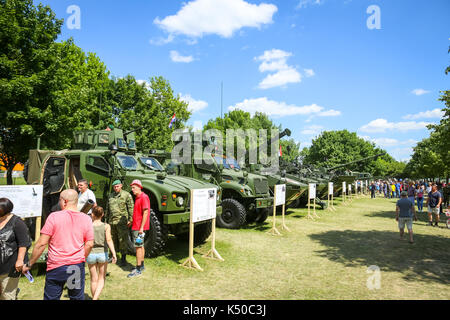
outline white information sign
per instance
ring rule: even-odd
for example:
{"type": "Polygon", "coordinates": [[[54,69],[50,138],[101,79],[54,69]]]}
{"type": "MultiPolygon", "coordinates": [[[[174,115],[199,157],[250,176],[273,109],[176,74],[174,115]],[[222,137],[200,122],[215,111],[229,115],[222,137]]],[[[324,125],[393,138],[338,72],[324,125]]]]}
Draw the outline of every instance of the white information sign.
{"type": "Polygon", "coordinates": [[[352,185],[350,184],[349,183],[348,187],[350,194],[352,190],[352,185]]]}
{"type": "Polygon", "coordinates": [[[344,180],[343,185],[343,191],[345,194],[346,190],[346,183],[344,180]]]}
{"type": "Polygon", "coordinates": [[[13,211],[14,214],[22,218],[38,217],[42,215],[43,189],[43,185],[15,185],[13,186],[0,186],[0,198],[7,198],[12,201],[14,206],[13,211]]]}
{"type": "Polygon", "coordinates": [[[329,182],[328,185],[328,193],[329,195],[333,195],[333,182],[329,182]]]}
{"type": "Polygon", "coordinates": [[[309,186],[309,199],[315,199],[316,197],[316,184],[312,183],[310,183],[309,186]]]}
{"type": "Polygon", "coordinates": [[[276,206],[285,204],[286,194],[286,185],[284,184],[282,185],[275,185],[275,196],[276,194],[275,204],[276,206]]]}
{"type": "Polygon", "coordinates": [[[193,190],[193,195],[191,201],[193,201],[192,206],[192,217],[194,223],[202,221],[209,220],[216,218],[217,189],[212,188],[210,189],[197,189],[193,190]]]}

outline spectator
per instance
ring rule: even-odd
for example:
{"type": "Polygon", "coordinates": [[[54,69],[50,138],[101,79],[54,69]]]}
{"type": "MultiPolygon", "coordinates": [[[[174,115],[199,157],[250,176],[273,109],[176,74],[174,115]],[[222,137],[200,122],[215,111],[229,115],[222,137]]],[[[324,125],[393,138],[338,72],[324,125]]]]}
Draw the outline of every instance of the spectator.
{"type": "Polygon", "coordinates": [[[0,300],[16,300],[17,292],[20,274],[24,265],[28,261],[27,250],[31,245],[31,241],[28,233],[28,229],[24,222],[17,216],[12,213],[14,205],[8,198],[1,198],[0,201],[0,300]]]}
{"type": "Polygon", "coordinates": [[[416,191],[416,187],[415,189],[414,184],[411,180],[407,189],[407,195],[409,200],[415,205],[416,191]]]}
{"type": "Polygon", "coordinates": [[[101,221],[104,215],[104,211],[102,207],[98,206],[93,209],[92,215],[94,232],[94,244],[90,254],[86,259],[90,273],[92,300],[98,300],[104,286],[107,268],[108,256],[108,246],[112,255],[112,263],[116,263],[117,259],[115,250],[111,235],[111,226],[101,221]]]}
{"type": "Polygon", "coordinates": [[[144,261],[145,254],[144,241],[142,244],[138,244],[136,240],[141,236],[145,236],[144,231],[150,230],[150,201],[148,196],[142,190],[142,184],[140,180],[134,180],[131,184],[132,191],[135,196],[135,202],[133,211],[132,226],[133,242],[136,249],[136,267],[128,276],[129,278],[141,275],[141,273],[145,270],[144,261]]]}
{"type": "Polygon", "coordinates": [[[129,228],[131,225],[134,204],[133,199],[130,193],[123,190],[123,186],[120,180],[115,180],[112,185],[114,190],[110,195],[108,199],[107,210],[107,217],[106,221],[111,225],[111,233],[115,248],[121,252],[121,257],[120,266],[126,266],[126,256],[128,249],[129,228]]]}
{"type": "MultiPolygon", "coordinates": [[[[77,210],[80,211],[89,199],[93,201],[94,203],[94,208],[96,205],[96,199],[95,195],[88,187],[88,183],[86,179],[81,179],[78,183],[78,188],[79,192],[78,199],[77,210]]],[[[89,215],[93,212],[91,208],[88,213],[89,215]]]]}
{"type": "Polygon", "coordinates": [[[416,190],[417,201],[417,205],[419,212],[423,212],[423,208],[424,194],[424,186],[420,184],[416,190]]]}
{"type": "Polygon", "coordinates": [[[375,198],[376,191],[376,187],[375,182],[373,182],[370,187],[371,191],[371,198],[375,198]]]}
{"type": "Polygon", "coordinates": [[[440,206],[442,202],[442,197],[441,193],[437,190],[437,185],[433,183],[431,192],[428,195],[427,202],[426,204],[428,208],[429,224],[431,226],[432,226],[433,218],[433,214],[435,217],[435,222],[434,226],[438,228],[440,210],[440,206]]]}
{"type": "Polygon", "coordinates": [[[414,221],[417,221],[416,213],[414,204],[407,198],[407,191],[403,191],[401,194],[401,199],[397,201],[396,208],[396,221],[398,221],[398,225],[400,233],[400,239],[403,239],[405,223],[408,229],[409,241],[412,245],[413,241],[413,232],[412,228],[413,222],[413,215],[414,217],[414,221]]]}
{"type": "Polygon", "coordinates": [[[392,194],[392,198],[395,198],[396,196],[396,187],[395,182],[392,182],[391,188],[392,194]]]}
{"type": "Polygon", "coordinates": [[[401,185],[399,181],[397,181],[395,185],[395,196],[398,198],[400,198],[400,194],[401,190],[399,189],[401,189],[401,185]]]}
{"type": "Polygon", "coordinates": [[[85,261],[93,246],[94,235],[93,230],[92,219],[87,215],[82,213],[77,210],[77,194],[75,190],[67,189],[60,193],[59,203],[62,210],[50,214],[46,220],[44,227],[42,228],[40,237],[36,243],[33,250],[30,261],[24,267],[22,271],[24,273],[31,269],[32,265],[37,261],[47,246],[48,245],[47,271],[45,281],[44,296],[44,300],[59,300],[61,296],[64,286],[67,285],[70,300],[84,300],[85,274],[85,261]]]}

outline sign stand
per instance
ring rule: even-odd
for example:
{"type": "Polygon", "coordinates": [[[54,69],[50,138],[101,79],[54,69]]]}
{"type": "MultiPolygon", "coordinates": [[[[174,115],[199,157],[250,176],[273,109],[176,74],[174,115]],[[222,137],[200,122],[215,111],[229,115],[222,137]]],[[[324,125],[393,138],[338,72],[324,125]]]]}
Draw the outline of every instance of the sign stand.
{"type": "Polygon", "coordinates": [[[190,205],[189,248],[189,257],[180,265],[184,267],[201,271],[203,270],[195,259],[193,254],[194,240],[194,223],[199,221],[212,220],[212,241],[211,250],[205,255],[202,257],[207,257],[215,260],[224,261],[224,260],[220,255],[215,248],[215,226],[217,190],[215,189],[196,189],[191,191],[190,205]]]}
{"type": "Polygon", "coordinates": [[[291,232],[289,228],[286,226],[285,221],[285,204],[283,204],[282,207],[282,224],[281,229],[283,230],[287,230],[285,231],[291,232]]]}
{"type": "Polygon", "coordinates": [[[328,185],[328,207],[327,209],[331,211],[336,211],[333,204],[333,182],[329,182],[328,185]],[[330,202],[331,199],[331,204],[330,202]]]}
{"type": "Polygon", "coordinates": [[[352,196],[351,185],[350,183],[348,186],[349,197],[348,201],[351,202],[353,202],[352,196]]]}
{"type": "Polygon", "coordinates": [[[40,236],[41,224],[41,216],[37,217],[36,216],[35,232],[35,241],[37,241],[38,240],[40,236]]]}
{"type": "Polygon", "coordinates": [[[315,217],[320,218],[316,213],[316,186],[317,185],[309,183],[308,194],[308,213],[307,217],[313,220],[315,219],[313,218],[315,217]],[[313,199],[313,212],[314,217],[311,215],[310,205],[311,203],[311,199],[313,199]]]}
{"type": "Polygon", "coordinates": [[[204,271],[203,270],[199,265],[195,259],[193,255],[194,239],[194,224],[193,220],[194,194],[194,190],[191,190],[190,212],[190,217],[189,238],[189,255],[188,259],[180,266],[183,266],[190,269],[196,269],[200,271],[204,271]]]}
{"type": "MultiPolygon", "coordinates": [[[[277,190],[278,185],[275,185],[274,190],[274,194],[273,213],[273,224],[271,230],[268,232],[272,235],[276,236],[280,236],[281,234],[276,227],[276,217],[277,199],[277,190]]],[[[283,210],[282,208],[283,214],[282,218],[283,220],[283,225],[284,223],[284,201],[283,204],[283,210]]],[[[285,197],[285,194],[284,195],[285,197]]]]}
{"type": "Polygon", "coordinates": [[[216,219],[215,217],[212,221],[212,233],[211,248],[203,257],[215,260],[221,261],[225,261],[220,255],[215,248],[215,235],[216,223],[216,219]]]}
{"type": "Polygon", "coordinates": [[[347,205],[346,198],[346,185],[345,181],[343,182],[342,183],[342,203],[343,205],[347,205]]]}

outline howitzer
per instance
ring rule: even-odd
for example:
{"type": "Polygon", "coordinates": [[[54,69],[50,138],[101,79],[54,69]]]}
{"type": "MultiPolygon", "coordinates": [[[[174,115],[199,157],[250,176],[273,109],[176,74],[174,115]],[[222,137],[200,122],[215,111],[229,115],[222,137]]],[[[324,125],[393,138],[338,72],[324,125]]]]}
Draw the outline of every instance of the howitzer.
{"type": "Polygon", "coordinates": [[[348,165],[361,162],[374,158],[376,159],[378,157],[387,154],[384,152],[382,153],[364,158],[353,161],[335,166],[330,168],[326,168],[326,171],[329,172],[333,171],[340,168],[348,166],[348,165]]]}

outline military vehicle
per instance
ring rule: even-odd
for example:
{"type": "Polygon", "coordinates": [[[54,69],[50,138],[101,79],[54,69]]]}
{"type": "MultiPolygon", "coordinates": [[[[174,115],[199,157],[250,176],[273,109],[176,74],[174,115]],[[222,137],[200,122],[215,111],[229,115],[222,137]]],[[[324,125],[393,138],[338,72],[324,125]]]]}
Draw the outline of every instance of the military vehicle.
{"type": "Polygon", "coordinates": [[[222,188],[222,213],[217,216],[216,222],[217,226],[232,229],[239,229],[246,223],[256,222],[261,223],[265,221],[273,204],[273,199],[270,195],[267,178],[260,175],[249,173],[242,169],[235,159],[230,159],[223,156],[211,154],[208,162],[203,158],[202,164],[196,164],[193,158],[189,164],[176,164],[171,158],[171,153],[164,152],[156,150],[151,150],[149,154],[161,160],[169,173],[196,178],[215,183],[222,188]]]}
{"type": "MultiPolygon", "coordinates": [[[[89,182],[89,186],[96,196],[98,206],[106,207],[108,196],[112,191],[112,182],[117,179],[122,180],[124,191],[131,191],[130,184],[135,178],[141,180],[144,192],[149,196],[151,204],[150,221],[150,231],[146,233],[145,240],[146,255],[153,256],[161,254],[165,248],[169,233],[184,239],[188,239],[190,212],[190,190],[195,189],[216,188],[218,196],[217,203],[217,214],[221,214],[220,197],[220,188],[216,185],[207,182],[186,177],[168,176],[156,159],[152,159],[139,154],[136,148],[134,132],[124,132],[120,129],[116,128],[110,131],[106,130],[88,130],[75,132],[73,147],[69,150],[30,150],[25,178],[28,184],[42,184],[44,189],[43,210],[43,221],[51,212],[56,210],[60,192],[65,189],[77,189],[77,181],[84,178],[89,182]],[[151,162],[152,166],[143,165],[151,162]]],[[[195,224],[195,243],[199,244],[207,239],[212,230],[211,221],[195,224]]],[[[130,240],[129,244],[130,250],[135,249],[130,240]]]]}

